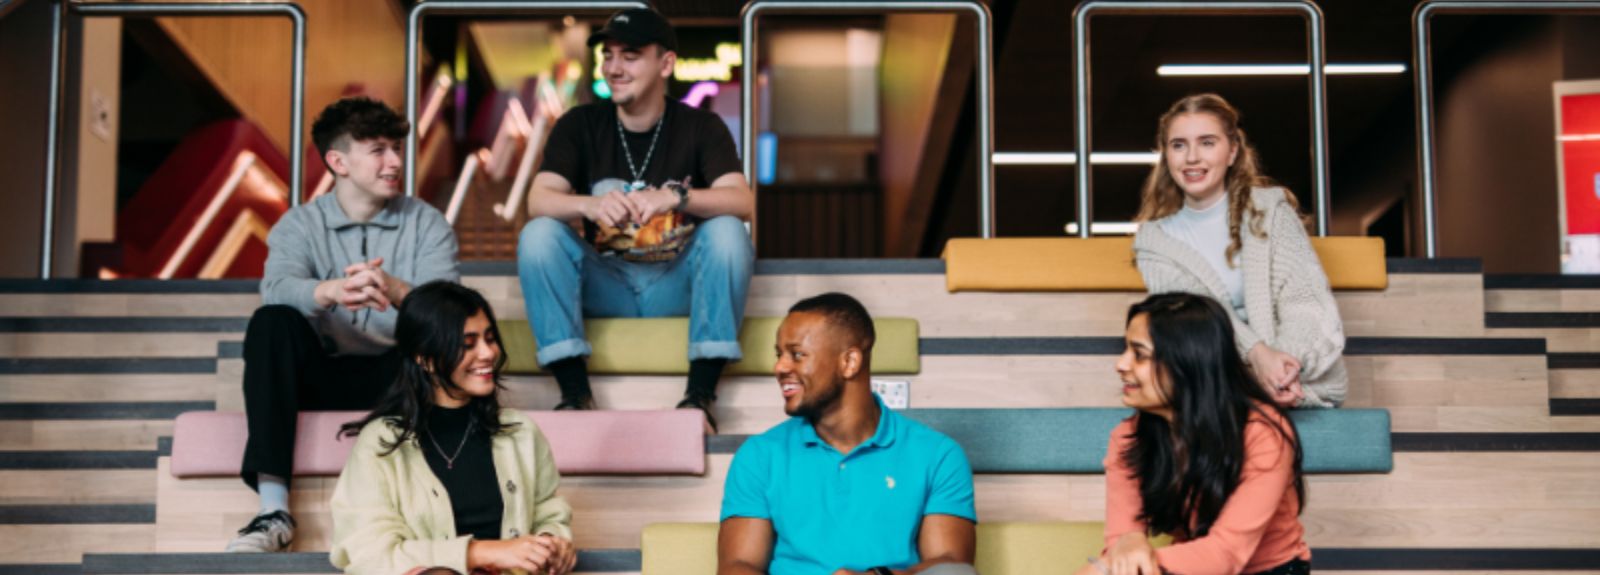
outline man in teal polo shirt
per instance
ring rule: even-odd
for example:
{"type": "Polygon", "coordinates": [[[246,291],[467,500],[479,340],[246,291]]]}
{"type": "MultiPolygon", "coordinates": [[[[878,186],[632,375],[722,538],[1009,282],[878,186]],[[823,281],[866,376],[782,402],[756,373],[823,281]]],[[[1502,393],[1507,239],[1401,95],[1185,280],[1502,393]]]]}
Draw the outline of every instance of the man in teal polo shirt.
{"type": "Polygon", "coordinates": [[[803,300],[791,308],[778,333],[776,374],[789,420],[745,442],[735,456],[726,481],[719,538],[719,575],[771,574],[973,574],[976,518],[970,465],[961,447],[948,437],[889,410],[870,389],[870,357],[875,337],[871,317],[859,302],[846,294],[830,293],[803,300]]]}

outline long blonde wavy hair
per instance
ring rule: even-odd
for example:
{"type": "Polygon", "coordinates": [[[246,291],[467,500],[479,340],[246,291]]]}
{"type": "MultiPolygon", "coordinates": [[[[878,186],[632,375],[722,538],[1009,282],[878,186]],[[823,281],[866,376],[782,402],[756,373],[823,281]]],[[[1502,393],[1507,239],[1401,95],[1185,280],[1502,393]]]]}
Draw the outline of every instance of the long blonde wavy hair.
{"type": "MultiPolygon", "coordinates": [[[[1251,198],[1251,188],[1277,186],[1275,182],[1260,172],[1259,156],[1239,125],[1240,113],[1222,97],[1212,92],[1188,96],[1176,102],[1160,117],[1156,144],[1159,160],[1152,168],[1142,188],[1140,206],[1136,221],[1151,222],[1175,213],[1184,206],[1183,191],[1172,178],[1167,161],[1166,149],[1171,123],[1181,115],[1203,113],[1211,115],[1219,121],[1228,139],[1238,152],[1236,158],[1224,177],[1224,185],[1229,196],[1228,219],[1231,242],[1224,256],[1230,267],[1242,245],[1240,233],[1241,225],[1248,213],[1250,232],[1260,239],[1266,237],[1263,221],[1264,213],[1254,207],[1251,198]]],[[[1286,190],[1285,194],[1291,208],[1298,212],[1300,207],[1294,195],[1286,190]]]]}

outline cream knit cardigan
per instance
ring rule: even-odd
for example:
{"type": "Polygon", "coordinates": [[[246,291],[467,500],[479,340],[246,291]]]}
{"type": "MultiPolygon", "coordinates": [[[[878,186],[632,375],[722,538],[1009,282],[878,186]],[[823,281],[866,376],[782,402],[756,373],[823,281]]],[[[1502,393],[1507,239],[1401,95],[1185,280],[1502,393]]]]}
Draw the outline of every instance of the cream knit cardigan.
{"type": "MultiPolygon", "coordinates": [[[[1345,341],[1340,316],[1325,274],[1296,211],[1285,200],[1286,190],[1277,187],[1252,189],[1251,201],[1264,215],[1262,222],[1268,237],[1262,239],[1250,231],[1248,221],[1241,225],[1240,265],[1242,269],[1245,307],[1250,323],[1241,322],[1229,304],[1222,305],[1232,319],[1238,352],[1245,358],[1252,347],[1261,341],[1300,360],[1302,367],[1300,376],[1305,397],[1296,407],[1337,407],[1345,400],[1349,381],[1342,357],[1345,341]]],[[[1140,225],[1134,241],[1135,260],[1149,293],[1184,292],[1209,296],[1221,302],[1232,301],[1218,274],[1190,245],[1164,232],[1159,225],[1140,225]]]]}
{"type": "MultiPolygon", "coordinates": [[[[414,437],[386,455],[382,444],[395,441],[396,431],[387,420],[373,420],[363,428],[335,487],[330,503],[335,531],[329,560],[349,575],[398,575],[417,567],[447,567],[467,574],[467,553],[471,535],[457,535],[453,512],[447,491],[427,463],[420,444],[414,437]]],[[[556,493],[560,478],[547,441],[533,421],[515,409],[501,409],[500,423],[518,425],[512,432],[494,436],[491,441],[492,458],[504,505],[501,539],[546,532],[571,540],[571,506],[556,493]]]]}

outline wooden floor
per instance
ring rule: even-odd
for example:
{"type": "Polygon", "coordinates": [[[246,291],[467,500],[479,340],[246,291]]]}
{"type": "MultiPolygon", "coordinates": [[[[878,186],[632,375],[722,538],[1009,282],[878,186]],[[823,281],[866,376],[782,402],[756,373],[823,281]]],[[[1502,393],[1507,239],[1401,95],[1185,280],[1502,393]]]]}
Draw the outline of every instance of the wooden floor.
{"type": "MultiPolygon", "coordinates": [[[[1390,475],[1313,475],[1305,520],[1308,541],[1333,557],[1388,556],[1403,552],[1506,550],[1527,566],[1497,570],[1446,569],[1454,573],[1600,573],[1600,554],[1561,559],[1559,568],[1542,568],[1539,557],[1600,550],[1600,412],[1589,412],[1600,395],[1600,362],[1586,364],[1587,353],[1600,353],[1600,327],[1487,327],[1489,314],[1561,314],[1552,325],[1572,325],[1576,314],[1600,312],[1600,288],[1488,289],[1482,273],[1394,273],[1387,291],[1336,293],[1352,348],[1345,360],[1352,379],[1348,406],[1389,409],[1399,449],[1390,475]]],[[[0,573],[48,568],[76,572],[138,572],[139,553],[209,553],[217,551],[254,513],[255,496],[236,479],[175,480],[167,472],[163,450],[176,409],[241,410],[240,322],[260,303],[251,286],[234,282],[213,293],[118,292],[0,293],[0,353],[0,573]],[[64,318],[81,318],[72,329],[53,329],[64,318]]],[[[1120,336],[1126,306],[1142,297],[1133,293],[1028,294],[946,293],[942,273],[766,273],[754,280],[747,315],[778,316],[800,297],[833,290],[855,294],[878,316],[914,317],[920,322],[924,344],[921,373],[908,377],[913,408],[1114,406],[1119,404],[1112,354],[1063,351],[1089,340],[1120,336]],[[1019,338],[1051,338],[1043,352],[1007,350],[1019,338]]],[[[577,543],[584,549],[637,549],[640,528],[656,521],[715,521],[730,454],[712,453],[704,477],[570,477],[561,492],[575,505],[577,543]]],[[[1104,479],[1098,475],[983,475],[976,479],[979,514],[985,521],[1100,520],[1104,479]]],[[[717,411],[724,435],[757,434],[783,419],[775,383],[768,376],[725,378],[717,411]]],[[[682,393],[681,377],[596,376],[598,402],[614,410],[670,407],[682,393]]],[[[299,551],[326,551],[330,526],[326,506],[334,478],[301,478],[294,487],[299,551]]],[[[489,297],[501,317],[524,317],[517,278],[503,271],[464,279],[489,297]]],[[[519,376],[509,378],[508,402],[522,408],[548,408],[558,397],[547,377],[519,376]]],[[[1404,568],[1317,569],[1345,573],[1414,573],[1427,568],[1397,560],[1404,568]]]]}

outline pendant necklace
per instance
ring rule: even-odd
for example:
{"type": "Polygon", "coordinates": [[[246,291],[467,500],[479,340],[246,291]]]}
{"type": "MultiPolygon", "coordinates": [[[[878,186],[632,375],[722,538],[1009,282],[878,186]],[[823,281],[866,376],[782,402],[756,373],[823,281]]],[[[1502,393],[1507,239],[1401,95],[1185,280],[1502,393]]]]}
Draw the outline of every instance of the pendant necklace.
{"type": "Polygon", "coordinates": [[[447,469],[453,470],[454,461],[459,457],[470,434],[475,423],[475,416],[471,416],[469,420],[461,441],[453,455],[447,455],[438,442],[430,429],[428,433],[429,438],[439,454],[445,461],[447,465],[447,469]]]}
{"type": "Polygon", "coordinates": [[[642,163],[636,169],[621,121],[620,110],[618,111],[617,126],[619,141],[623,149],[630,173],[633,179],[629,186],[629,191],[637,191],[645,188],[646,184],[643,179],[644,172],[647,168],[658,140],[664,120],[665,110],[655,126],[650,145],[642,163]]]}

